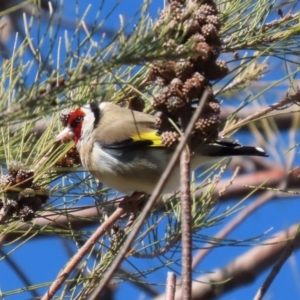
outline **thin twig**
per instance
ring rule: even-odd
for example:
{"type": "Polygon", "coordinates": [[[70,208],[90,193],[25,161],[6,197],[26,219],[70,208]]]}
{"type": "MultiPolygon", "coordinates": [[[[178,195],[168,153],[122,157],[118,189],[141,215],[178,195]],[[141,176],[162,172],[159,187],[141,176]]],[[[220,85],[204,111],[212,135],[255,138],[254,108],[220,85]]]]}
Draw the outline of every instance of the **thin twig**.
{"type": "Polygon", "coordinates": [[[195,112],[189,123],[185,134],[178,145],[172,157],[160,179],[155,188],[150,198],[147,202],[135,226],[127,238],[121,249],[119,253],[110,267],[108,271],[98,286],[93,293],[88,299],[94,299],[93,295],[99,295],[102,290],[108,283],[112,277],[116,269],[117,269],[128,252],[133,241],[143,225],[145,220],[153,207],[157,199],[160,195],[162,191],[164,186],[172,172],[178,160],[181,153],[185,146],[190,134],[193,129],[195,124],[199,117],[208,97],[210,92],[207,88],[203,94],[200,103],[195,112]]]}
{"type": "Polygon", "coordinates": [[[105,222],[101,224],[101,225],[78,251],[71,259],[66,266],[60,273],[55,281],[51,285],[48,290],[44,295],[41,300],[50,300],[55,294],[65,281],[73,270],[75,269],[82,259],[95,244],[99,239],[103,235],[106,233],[107,229],[111,227],[122,215],[126,213],[123,208],[119,207],[105,222]]]}
{"type": "MultiPolygon", "coordinates": [[[[234,219],[223,228],[219,232],[215,237],[217,239],[222,239],[224,238],[252,213],[260,207],[275,197],[279,192],[271,190],[264,193],[259,197],[252,203],[247,207],[240,212],[234,219]]],[[[195,268],[199,263],[208,253],[211,249],[216,246],[207,244],[194,256],[192,267],[195,268]]],[[[282,176],[280,182],[278,182],[277,187],[282,188],[286,188],[287,184],[287,175],[282,176]]],[[[269,178],[265,178],[265,180],[267,179],[269,178]]]]}
{"type": "Polygon", "coordinates": [[[300,244],[300,233],[299,226],[297,230],[297,231],[292,241],[289,242],[286,246],[278,260],[276,262],[268,276],[259,290],[255,296],[254,300],[261,300],[266,293],[269,288],[277,275],[286,261],[299,246],[300,244]]]}
{"type": "Polygon", "coordinates": [[[235,170],[231,178],[218,193],[220,197],[224,195],[230,186],[232,186],[232,185],[240,170],[240,166],[238,166],[235,170]]]}
{"type": "MultiPolygon", "coordinates": [[[[259,171],[252,174],[246,174],[240,175],[236,177],[233,183],[227,190],[225,194],[220,197],[220,201],[232,200],[233,197],[243,198],[249,194],[249,187],[245,187],[245,182],[250,186],[261,186],[264,181],[268,180],[266,184],[262,185],[265,187],[272,188],[276,188],[281,183],[283,178],[287,177],[287,189],[295,189],[299,188],[299,181],[300,169],[295,170],[287,174],[287,171],[281,168],[276,168],[278,169],[259,171]]],[[[222,180],[216,187],[213,193],[212,197],[218,197],[220,190],[224,188],[222,187],[226,184],[227,180],[222,180]]],[[[265,192],[261,189],[256,189],[255,194],[265,192]]],[[[196,197],[201,197],[201,189],[196,193],[196,197]]]]}
{"type": "MultiPolygon", "coordinates": [[[[258,196],[257,200],[250,205],[244,209],[231,221],[214,236],[215,240],[220,240],[225,238],[233,230],[252,213],[267,202],[273,199],[275,193],[273,192],[268,191],[263,194],[259,197],[258,196]]],[[[193,260],[192,267],[194,270],[197,266],[204,258],[210,251],[216,247],[213,243],[213,246],[211,243],[207,243],[194,255],[193,260]]]]}
{"type": "MultiPolygon", "coordinates": [[[[9,268],[14,271],[21,281],[23,282],[24,286],[28,286],[26,287],[33,286],[33,285],[30,280],[26,274],[22,269],[19,263],[13,259],[12,258],[11,256],[6,254],[4,251],[5,250],[0,249],[1,260],[5,259],[6,264],[8,264],[9,268]]],[[[33,289],[29,291],[32,295],[32,299],[38,299],[40,296],[38,292],[34,289],[33,289]]]]}
{"type": "Polygon", "coordinates": [[[253,114],[246,118],[240,121],[226,129],[221,132],[220,135],[224,135],[225,136],[234,131],[247,124],[252,121],[264,116],[273,111],[276,110],[282,109],[289,105],[300,102],[300,92],[299,90],[296,94],[289,96],[287,96],[283,99],[274,104],[273,104],[262,110],[253,114]]]}
{"type": "Polygon", "coordinates": [[[163,247],[159,247],[153,251],[152,251],[149,253],[144,253],[142,254],[138,252],[134,252],[131,254],[135,257],[145,259],[152,259],[160,256],[165,254],[166,253],[179,241],[180,241],[182,235],[178,233],[179,234],[174,235],[171,237],[167,239],[166,238],[165,244],[163,247]]]}
{"type": "Polygon", "coordinates": [[[165,300],[173,300],[175,299],[176,285],[176,276],[174,272],[168,272],[167,274],[166,291],[166,295],[165,300]]]}
{"type": "MultiPolygon", "coordinates": [[[[138,289],[143,293],[147,294],[148,296],[152,298],[156,297],[160,295],[159,291],[154,288],[154,287],[150,285],[145,282],[140,281],[138,275],[136,275],[132,274],[132,271],[130,271],[123,267],[119,267],[121,268],[117,271],[120,275],[129,279],[130,277],[130,279],[129,283],[134,286],[138,289]]],[[[99,255],[99,250],[94,247],[91,252],[91,256],[92,254],[96,259],[99,255]]],[[[76,299],[82,299],[83,290],[81,290],[76,297],[76,299]]],[[[72,281],[70,285],[69,291],[72,287],[74,287],[75,286],[74,281],[72,281]]],[[[77,241],[80,245],[80,246],[84,245],[84,241],[83,243],[80,239],[77,241]]],[[[73,255],[69,255],[70,257],[73,255]]]]}
{"type": "Polygon", "coordinates": [[[152,285],[150,285],[146,282],[141,282],[138,277],[133,274],[132,275],[132,271],[126,269],[122,267],[117,271],[125,277],[133,279],[129,281],[130,284],[134,286],[138,289],[143,293],[147,294],[149,297],[153,298],[159,295],[160,293],[159,291],[155,289],[152,285]]]}

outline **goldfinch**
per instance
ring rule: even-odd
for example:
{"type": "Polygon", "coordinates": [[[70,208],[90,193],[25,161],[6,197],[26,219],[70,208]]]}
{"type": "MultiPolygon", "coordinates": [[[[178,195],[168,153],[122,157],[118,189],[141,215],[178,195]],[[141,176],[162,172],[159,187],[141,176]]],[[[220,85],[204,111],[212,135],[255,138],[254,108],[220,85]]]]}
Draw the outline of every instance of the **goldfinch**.
{"type": "MultiPolygon", "coordinates": [[[[103,102],[99,105],[94,103],[77,109],[70,115],[66,128],[56,137],[56,141],[61,141],[65,142],[73,139],[79,152],[82,164],[88,171],[100,181],[109,187],[130,196],[133,192],[142,192],[151,194],[167,165],[175,149],[164,147],[159,133],[155,125],[156,120],[155,116],[123,108],[108,102],[103,102]]],[[[191,169],[194,170],[206,163],[217,158],[232,156],[268,156],[261,147],[242,146],[237,141],[224,138],[219,138],[213,143],[204,142],[195,149],[191,149],[191,169]]],[[[176,192],[179,188],[179,165],[177,165],[165,186],[164,193],[176,192]]]]}

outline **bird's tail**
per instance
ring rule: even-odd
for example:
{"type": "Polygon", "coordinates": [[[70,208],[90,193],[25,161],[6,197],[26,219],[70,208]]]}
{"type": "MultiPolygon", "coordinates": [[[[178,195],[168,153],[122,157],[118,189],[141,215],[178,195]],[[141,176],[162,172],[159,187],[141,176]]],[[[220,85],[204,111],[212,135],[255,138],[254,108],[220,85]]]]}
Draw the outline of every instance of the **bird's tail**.
{"type": "Polygon", "coordinates": [[[202,144],[204,145],[199,146],[199,151],[203,156],[214,157],[238,156],[260,156],[265,157],[269,156],[263,149],[259,147],[247,146],[241,146],[243,145],[236,143],[238,142],[232,142],[229,140],[221,140],[214,143],[202,144]]]}
{"type": "Polygon", "coordinates": [[[219,150],[218,152],[217,150],[216,156],[258,156],[267,157],[269,156],[262,148],[258,147],[248,146],[228,147],[221,146],[219,150]]]}

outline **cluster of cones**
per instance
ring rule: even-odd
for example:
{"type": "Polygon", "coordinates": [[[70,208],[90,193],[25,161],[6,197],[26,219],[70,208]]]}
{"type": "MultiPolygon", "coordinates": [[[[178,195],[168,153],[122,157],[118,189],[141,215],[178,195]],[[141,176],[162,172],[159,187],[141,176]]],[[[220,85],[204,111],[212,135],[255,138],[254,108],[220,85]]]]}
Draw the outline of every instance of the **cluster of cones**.
{"type": "Polygon", "coordinates": [[[34,182],[34,177],[35,173],[33,170],[27,169],[22,163],[14,162],[9,165],[8,174],[0,176],[0,186],[3,191],[1,194],[0,203],[0,213],[6,217],[15,217],[24,221],[28,221],[35,217],[35,212],[40,210],[42,206],[49,199],[49,194],[47,190],[38,184],[34,182]]]}
{"type": "MultiPolygon", "coordinates": [[[[187,1],[177,0],[170,0],[168,5],[162,12],[160,18],[155,25],[155,29],[156,33],[159,38],[164,37],[165,41],[163,46],[169,52],[188,58],[182,58],[165,61],[158,61],[153,64],[148,77],[148,80],[157,84],[161,87],[160,92],[154,99],[152,106],[161,113],[158,115],[157,128],[162,131],[162,136],[165,146],[170,147],[174,146],[178,142],[179,134],[172,129],[165,120],[169,118],[174,122],[180,125],[180,120],[184,113],[190,114],[199,102],[205,89],[211,90],[211,83],[222,78],[228,74],[228,69],[225,62],[217,59],[220,53],[221,45],[221,41],[218,34],[220,27],[220,21],[218,17],[218,12],[215,3],[209,0],[203,1],[191,0],[187,1]]],[[[217,138],[220,124],[220,103],[211,92],[205,104],[201,114],[195,126],[195,134],[199,139],[212,141],[217,138]]]]}

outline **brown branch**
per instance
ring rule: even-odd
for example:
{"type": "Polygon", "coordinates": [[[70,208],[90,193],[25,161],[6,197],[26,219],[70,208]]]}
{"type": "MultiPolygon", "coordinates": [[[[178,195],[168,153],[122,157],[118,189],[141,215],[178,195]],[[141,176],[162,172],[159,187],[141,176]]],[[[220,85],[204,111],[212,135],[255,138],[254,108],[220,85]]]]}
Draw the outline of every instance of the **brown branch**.
{"type": "MultiPolygon", "coordinates": [[[[192,222],[191,200],[190,179],[191,170],[190,159],[190,138],[188,138],[186,145],[181,154],[180,159],[180,192],[181,214],[181,230],[182,252],[181,254],[182,258],[182,269],[181,278],[182,296],[182,300],[191,300],[192,274],[192,233],[193,235],[192,222]]],[[[180,118],[182,132],[185,134],[187,127],[192,115],[191,109],[192,108],[188,107],[182,110],[180,118]]],[[[200,101],[199,106],[205,106],[200,101]]],[[[201,101],[206,100],[202,98],[201,101]]]]}
{"type": "Polygon", "coordinates": [[[39,228],[49,226],[56,228],[69,228],[70,224],[71,224],[73,230],[80,229],[84,226],[89,226],[93,224],[99,224],[99,207],[86,208],[82,207],[77,211],[72,213],[68,212],[63,213],[62,211],[48,211],[44,213],[39,217],[34,220],[34,225],[27,223],[18,226],[18,233],[11,232],[4,235],[0,237],[0,246],[2,246],[6,240],[6,242],[10,242],[15,239],[21,236],[24,232],[28,231],[27,238],[30,234],[34,235],[36,231],[35,232],[35,228],[40,231],[40,235],[35,235],[35,237],[39,237],[43,235],[43,233],[39,228]],[[90,219],[97,217],[94,222],[90,219]],[[32,229],[29,232],[28,229],[32,229]]]}
{"type": "Polygon", "coordinates": [[[180,162],[180,188],[181,210],[181,220],[182,238],[181,236],[182,244],[182,272],[181,276],[182,292],[182,300],[191,300],[192,271],[191,267],[192,263],[192,223],[191,210],[190,187],[190,170],[189,155],[186,147],[181,153],[180,162]]]}
{"type": "MultiPolygon", "coordinates": [[[[214,299],[240,286],[248,284],[254,281],[256,277],[275,262],[278,260],[287,244],[289,244],[288,239],[294,238],[294,237],[298,230],[299,225],[295,224],[288,229],[278,233],[269,242],[273,244],[258,246],[242,255],[230,263],[222,269],[218,269],[209,275],[199,277],[193,282],[192,291],[192,299],[197,300],[207,300],[214,299]]],[[[181,300],[181,290],[177,288],[175,300],[181,300]]],[[[165,295],[161,295],[157,297],[153,300],[161,300],[165,299],[165,295]]],[[[299,247],[298,243],[295,249],[299,247]]]]}
{"type": "MultiPolygon", "coordinates": [[[[237,176],[231,185],[226,189],[226,193],[220,197],[219,193],[229,181],[227,180],[221,180],[216,187],[213,193],[213,197],[218,197],[220,201],[226,201],[247,196],[251,190],[249,187],[245,187],[245,183],[252,186],[259,186],[268,179],[268,182],[263,186],[272,187],[277,187],[281,182],[283,178],[287,177],[287,189],[299,189],[299,181],[300,169],[296,169],[287,175],[284,169],[275,169],[273,170],[265,170],[250,174],[246,174],[237,176]]],[[[34,220],[34,223],[37,228],[45,226],[49,226],[59,228],[65,227],[71,225],[73,229],[79,229],[85,226],[99,223],[99,207],[94,207],[85,209],[83,207],[76,212],[67,212],[63,213],[62,211],[45,212],[39,217],[34,220]],[[95,221],[92,220],[96,217],[95,221]]],[[[11,241],[23,234],[18,232],[16,233],[9,233],[0,237],[0,245],[3,245],[4,241],[11,241]]],[[[121,202],[123,198],[114,201],[105,205],[109,208],[109,213],[112,213],[116,207],[115,204],[121,202]]],[[[31,224],[24,223],[24,224],[17,228],[21,231],[26,231],[30,228],[33,228],[31,224]]],[[[254,194],[259,194],[265,191],[262,190],[257,190],[254,194]]],[[[196,195],[201,195],[201,189],[196,195]]],[[[40,237],[43,233],[40,234],[35,237],[40,237]]],[[[29,234],[34,233],[34,231],[30,231],[29,234]]]]}

